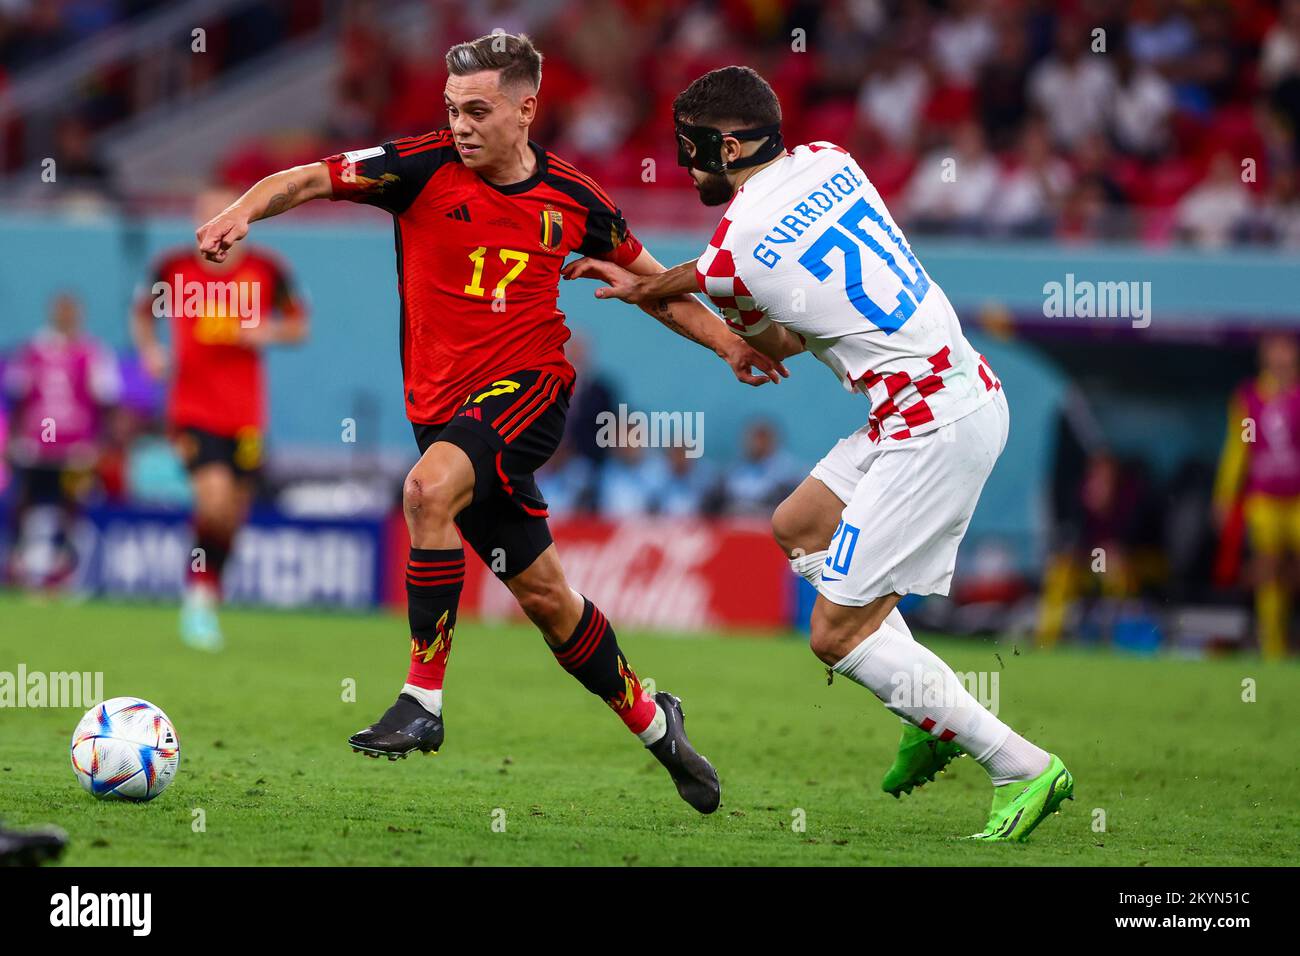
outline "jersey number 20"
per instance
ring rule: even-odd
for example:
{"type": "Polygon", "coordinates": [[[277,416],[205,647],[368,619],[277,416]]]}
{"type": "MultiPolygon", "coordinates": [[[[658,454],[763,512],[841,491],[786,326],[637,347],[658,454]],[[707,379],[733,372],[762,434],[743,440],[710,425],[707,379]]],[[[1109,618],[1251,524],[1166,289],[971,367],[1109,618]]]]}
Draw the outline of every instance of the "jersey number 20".
{"type": "Polygon", "coordinates": [[[837,248],[842,251],[846,294],[856,309],[887,335],[897,331],[911,316],[928,291],[930,284],[928,278],[907,246],[880,214],[863,199],[859,199],[804,252],[798,261],[821,283],[833,273],[825,260],[831,250],[837,248]],[[881,259],[902,284],[896,303],[887,311],[870,298],[862,284],[862,246],[881,259]],[[909,277],[899,265],[893,253],[866,231],[862,224],[863,218],[873,222],[883,231],[914,272],[915,278],[909,277]]]}

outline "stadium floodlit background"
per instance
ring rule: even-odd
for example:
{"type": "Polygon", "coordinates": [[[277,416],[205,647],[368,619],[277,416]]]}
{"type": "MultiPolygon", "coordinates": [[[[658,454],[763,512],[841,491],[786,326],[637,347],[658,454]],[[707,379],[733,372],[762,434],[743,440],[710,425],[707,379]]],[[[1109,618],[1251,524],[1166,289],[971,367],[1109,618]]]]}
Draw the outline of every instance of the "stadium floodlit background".
{"type": "MultiPolygon", "coordinates": [[[[858,157],[1004,383],[1013,412],[1012,438],[986,490],[961,556],[952,599],[911,602],[908,614],[932,629],[1211,653],[1254,648],[1249,553],[1234,508],[1216,510],[1212,495],[1232,389],[1255,373],[1259,337],[1300,322],[1300,194],[1296,174],[1300,89],[1300,3],[1083,0],[830,0],[443,2],[439,0],[170,0],[6,0],[0,4],[0,355],[20,348],[59,307],[80,310],[86,331],[112,350],[121,379],[80,484],[75,567],[51,546],[58,515],[16,507],[20,488],[0,464],[0,559],[10,586],[159,601],[179,593],[188,546],[185,479],[160,426],[163,386],[146,375],[129,343],[127,310],[153,256],[192,239],[191,198],[207,182],[245,187],[272,170],[442,126],[443,53],[450,44],[499,29],[532,34],[546,58],[536,139],[600,180],[662,263],[694,258],[715,223],[676,164],[668,120],[671,97],[703,70],[741,61],[773,82],[784,104],[786,143],[834,140],[858,157]],[[1051,307],[1051,286],[1122,284],[1128,305],[1117,315],[1081,315],[1051,307]]],[[[685,632],[798,627],[809,603],[765,529],[772,508],[827,448],[866,416],[811,359],[794,360],[789,382],[748,391],[714,358],[628,307],[595,302],[589,282],[563,287],[581,379],[566,448],[541,476],[570,574],[622,625],[685,632]],[[597,412],[702,412],[703,455],[662,448],[603,448],[595,439],[597,412]]],[[[288,262],[313,309],[309,341],[271,352],[268,460],[254,524],[243,534],[228,586],[235,603],[359,609],[402,602],[400,479],[415,457],[400,395],[392,234],[387,216],[342,204],[316,204],[256,228],[252,238],[288,262]]],[[[463,615],[506,615],[512,602],[488,574],[468,584],[463,615]]]]}

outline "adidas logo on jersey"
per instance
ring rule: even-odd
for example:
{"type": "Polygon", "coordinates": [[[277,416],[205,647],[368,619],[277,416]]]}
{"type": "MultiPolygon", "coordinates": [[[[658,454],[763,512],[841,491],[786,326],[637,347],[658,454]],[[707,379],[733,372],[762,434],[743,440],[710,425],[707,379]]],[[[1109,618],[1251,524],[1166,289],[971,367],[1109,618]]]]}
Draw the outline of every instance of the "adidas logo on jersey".
{"type": "Polygon", "coordinates": [[[447,218],[450,218],[465,222],[470,222],[471,220],[467,204],[462,204],[446,214],[447,218]]]}

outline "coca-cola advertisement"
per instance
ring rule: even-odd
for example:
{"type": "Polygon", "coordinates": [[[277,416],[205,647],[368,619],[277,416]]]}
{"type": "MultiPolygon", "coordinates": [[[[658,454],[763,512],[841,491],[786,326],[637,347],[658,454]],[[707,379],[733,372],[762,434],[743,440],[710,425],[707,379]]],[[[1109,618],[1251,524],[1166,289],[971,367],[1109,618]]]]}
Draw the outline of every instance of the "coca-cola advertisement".
{"type": "MultiPolygon", "coordinates": [[[[625,521],[574,519],[551,521],[550,526],[570,584],[597,603],[607,616],[625,626],[666,630],[697,631],[713,628],[787,629],[792,619],[796,581],[772,536],[767,521],[751,519],[641,519],[625,521]]],[[[522,616],[512,595],[483,562],[470,555],[460,607],[461,615],[494,620],[522,616]]],[[[390,530],[390,604],[405,607],[402,569],[408,557],[408,538],[399,516],[390,530]]]]}

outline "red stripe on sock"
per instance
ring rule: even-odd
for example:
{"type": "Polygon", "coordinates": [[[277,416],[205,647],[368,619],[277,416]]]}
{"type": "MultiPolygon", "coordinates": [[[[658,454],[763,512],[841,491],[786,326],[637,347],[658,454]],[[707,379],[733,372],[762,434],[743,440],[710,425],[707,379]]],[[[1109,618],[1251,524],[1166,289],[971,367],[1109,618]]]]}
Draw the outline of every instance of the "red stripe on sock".
{"type": "Polygon", "coordinates": [[[566,651],[556,654],[557,660],[567,669],[571,670],[579,666],[590,658],[592,652],[598,644],[597,636],[604,633],[603,616],[597,607],[593,607],[593,612],[583,633],[576,643],[566,651]]]}
{"type": "Polygon", "coordinates": [[[595,629],[596,621],[596,615],[593,613],[580,637],[568,650],[556,654],[557,659],[566,669],[570,667],[569,662],[580,652],[584,649],[595,629]]]}
{"type": "Polygon", "coordinates": [[[592,656],[603,640],[608,630],[608,623],[602,614],[597,610],[599,618],[597,627],[591,638],[578,656],[569,660],[567,666],[571,669],[575,669],[584,665],[592,656]]]}
{"type": "Polygon", "coordinates": [[[458,576],[463,577],[465,569],[462,567],[453,569],[424,571],[415,571],[409,570],[406,572],[408,578],[422,579],[443,578],[454,577],[458,576]]]}
{"type": "Polygon", "coordinates": [[[435,579],[431,580],[415,579],[408,577],[406,580],[407,584],[416,588],[442,588],[448,585],[463,585],[464,579],[463,575],[444,579],[435,579]]]}

